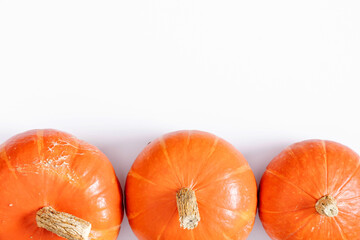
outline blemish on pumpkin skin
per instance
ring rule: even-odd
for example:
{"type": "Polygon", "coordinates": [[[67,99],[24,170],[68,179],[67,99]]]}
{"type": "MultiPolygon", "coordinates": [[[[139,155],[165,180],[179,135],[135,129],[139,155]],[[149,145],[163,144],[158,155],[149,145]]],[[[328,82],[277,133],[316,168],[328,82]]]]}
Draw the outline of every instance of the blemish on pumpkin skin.
{"type": "Polygon", "coordinates": [[[328,193],[328,166],[327,162],[328,162],[327,158],[326,143],[323,139],[322,141],[322,145],[324,152],[324,166],[326,179],[324,180],[326,181],[325,184],[326,187],[325,192],[323,195],[329,194],[328,193]]]}
{"type": "Polygon", "coordinates": [[[41,161],[43,158],[43,156],[42,152],[44,148],[44,138],[43,136],[44,130],[38,130],[36,134],[37,136],[37,141],[36,141],[38,152],[38,156],[40,156],[41,161]]]}
{"type": "Polygon", "coordinates": [[[71,156],[67,155],[60,155],[60,156],[53,158],[47,159],[45,162],[45,166],[54,167],[56,168],[69,165],[69,163],[65,161],[71,156]]]}
{"type": "Polygon", "coordinates": [[[346,238],[342,229],[336,218],[333,218],[334,221],[338,228],[340,233],[343,240],[347,240],[347,238],[346,238]]]}
{"type": "Polygon", "coordinates": [[[52,145],[48,147],[48,152],[49,150],[52,154],[54,152],[54,148],[59,144],[56,142],[52,142],[52,145]]]}
{"type": "Polygon", "coordinates": [[[67,160],[71,155],[62,155],[52,158],[44,159],[43,162],[37,162],[30,164],[23,164],[15,168],[16,172],[20,174],[25,176],[29,174],[47,174],[54,175],[71,183],[79,185],[80,177],[73,171],[75,170],[70,169],[69,163],[67,160]]]}
{"type": "Polygon", "coordinates": [[[218,143],[219,139],[220,138],[216,137],[212,146],[207,157],[207,161],[215,151],[218,143]]]}
{"type": "Polygon", "coordinates": [[[285,177],[278,173],[272,170],[267,169],[265,172],[266,173],[268,173],[276,177],[282,181],[286,183],[291,185],[300,190],[309,196],[316,200],[318,199],[311,194],[307,192],[295,184],[291,182],[285,177]]]}
{"type": "Polygon", "coordinates": [[[14,169],[9,160],[9,158],[4,148],[3,147],[0,151],[0,159],[4,160],[9,170],[15,178],[15,179],[19,179],[18,178],[14,169]]]}
{"type": "Polygon", "coordinates": [[[170,158],[166,149],[166,146],[164,141],[163,138],[160,138],[160,143],[163,154],[164,154],[169,166],[172,167],[172,165],[170,159],[170,158]]]}
{"type": "Polygon", "coordinates": [[[59,139],[57,143],[58,145],[63,146],[70,146],[74,148],[75,149],[79,149],[79,146],[76,146],[64,140],[59,139]]]}
{"type": "Polygon", "coordinates": [[[284,149],[289,153],[290,156],[291,154],[291,157],[296,158],[296,156],[293,151],[291,147],[289,146],[284,149]]]}
{"type": "MultiPolygon", "coordinates": [[[[163,227],[159,233],[158,238],[157,236],[157,240],[160,240],[161,239],[163,234],[167,228],[175,214],[177,213],[177,209],[175,209],[174,213],[173,213],[167,222],[163,227]]],[[[137,216],[140,215],[139,213],[137,216]]]]}
{"type": "MultiPolygon", "coordinates": [[[[204,166],[206,166],[206,164],[212,155],[215,151],[219,141],[219,138],[217,137],[216,136],[212,145],[206,158],[202,159],[202,162],[200,163],[200,167],[199,167],[197,172],[194,178],[192,178],[197,180],[201,173],[203,173],[204,166]]],[[[202,189],[205,187],[197,188],[196,185],[198,184],[194,183],[196,184],[192,184],[192,186],[194,189],[196,191],[200,189],[202,189]]],[[[206,186],[208,185],[210,184],[206,184],[206,186]]]]}
{"type": "MultiPolygon", "coordinates": [[[[283,211],[273,211],[262,209],[260,210],[259,208],[259,212],[263,213],[276,214],[283,214],[291,212],[295,212],[302,211],[308,209],[313,209],[314,207],[313,205],[301,208],[300,207],[299,209],[297,204],[295,208],[297,210],[283,211]]],[[[298,220],[299,218],[299,216],[297,216],[296,215],[295,220],[298,220]]]]}
{"type": "Polygon", "coordinates": [[[53,141],[49,147],[48,146],[48,151],[52,153],[54,152],[56,147],[70,146],[77,150],[80,149],[80,146],[76,146],[64,140],[58,139],[57,141],[53,141]]]}
{"type": "Polygon", "coordinates": [[[174,166],[171,162],[171,160],[168,153],[166,144],[162,136],[159,140],[161,148],[162,151],[169,166],[174,176],[177,180],[179,184],[179,186],[181,186],[183,185],[182,182],[179,177],[176,170],[175,171],[174,166]]]}
{"type": "Polygon", "coordinates": [[[140,180],[147,182],[151,184],[156,185],[155,183],[150,180],[146,178],[131,170],[128,174],[128,175],[140,180]]]}
{"type": "Polygon", "coordinates": [[[198,188],[195,187],[194,189],[197,191],[205,189],[207,187],[217,183],[222,182],[233,177],[234,176],[239,174],[243,174],[243,173],[248,171],[252,171],[249,165],[245,164],[231,172],[221,176],[213,181],[207,183],[198,188]]]}
{"type": "Polygon", "coordinates": [[[230,212],[235,216],[239,217],[240,218],[244,221],[246,222],[250,219],[251,220],[255,219],[255,214],[256,216],[255,209],[254,211],[250,210],[244,211],[240,211],[235,209],[231,209],[225,208],[221,206],[214,205],[213,207],[214,207],[223,211],[230,212]]]}
{"type": "MultiPolygon", "coordinates": [[[[247,236],[250,233],[253,228],[254,222],[255,222],[255,218],[252,219],[249,220],[249,222],[248,220],[245,226],[243,227],[241,232],[246,234],[247,236]]],[[[237,236],[234,238],[236,239],[239,237],[237,236]]]]}
{"type": "Polygon", "coordinates": [[[231,238],[224,233],[226,232],[223,232],[224,239],[231,240],[233,239],[231,238]]]}
{"type": "Polygon", "coordinates": [[[186,147],[187,149],[190,143],[190,139],[192,132],[193,131],[188,131],[188,134],[186,142],[186,147]]]}

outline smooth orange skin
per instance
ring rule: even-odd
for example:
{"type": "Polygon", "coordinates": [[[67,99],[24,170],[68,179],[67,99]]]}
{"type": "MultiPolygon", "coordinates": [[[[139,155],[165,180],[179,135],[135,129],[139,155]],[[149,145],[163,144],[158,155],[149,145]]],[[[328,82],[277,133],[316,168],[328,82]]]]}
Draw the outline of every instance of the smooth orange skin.
{"type": "Polygon", "coordinates": [[[246,239],[253,226],[256,212],[257,198],[257,190],[256,183],[253,173],[244,157],[231,145],[225,141],[211,134],[198,131],[181,131],[168,134],[150,143],[140,154],[135,161],[127,177],[125,190],[126,198],[126,209],[129,222],[134,233],[141,240],[167,239],[176,240],[192,240],[246,239]],[[192,230],[185,230],[180,227],[179,217],[176,202],[176,192],[184,187],[190,188],[195,191],[201,219],[197,227],[192,230]]]}
{"type": "Polygon", "coordinates": [[[360,239],[360,174],[359,169],[360,163],[358,155],[350,149],[338,143],[318,140],[310,140],[298,143],[288,147],[270,162],[262,178],[260,185],[259,213],[263,225],[267,233],[272,239],[283,240],[312,239],[321,240],[354,239],[360,239]],[[334,196],[340,213],[335,217],[329,217],[323,216],[316,212],[315,205],[318,199],[326,195],[334,196]]]}
{"type": "Polygon", "coordinates": [[[104,154],[100,152],[97,148],[77,139],[69,134],[54,130],[32,130],[13,137],[0,146],[0,239],[22,240],[26,239],[47,240],[61,240],[65,239],[37,226],[35,217],[37,211],[44,206],[50,206],[58,211],[67,212],[92,223],[91,239],[115,240],[118,234],[123,215],[121,188],[111,164],[104,154]]]}

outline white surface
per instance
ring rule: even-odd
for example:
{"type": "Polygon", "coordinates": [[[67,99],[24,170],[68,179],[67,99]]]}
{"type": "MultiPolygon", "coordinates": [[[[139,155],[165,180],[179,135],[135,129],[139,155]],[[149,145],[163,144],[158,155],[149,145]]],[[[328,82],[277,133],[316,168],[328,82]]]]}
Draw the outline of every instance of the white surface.
{"type": "MultiPolygon", "coordinates": [[[[360,1],[334,1],[330,0],[312,1],[264,1],[192,1],[188,0],[120,1],[76,1],[72,0],[54,1],[32,1],[0,0],[0,142],[15,134],[33,128],[55,128],[69,132],[97,146],[105,152],[113,163],[122,186],[132,162],[147,142],[167,132],[182,129],[197,129],[212,132],[234,144],[245,156],[253,169],[258,181],[270,160],[286,146],[294,142],[310,138],[330,139],[341,142],[359,152],[360,139],[359,92],[360,70],[360,1]]],[[[258,219],[249,239],[268,239],[258,219]]],[[[135,239],[125,218],[119,239],[135,239]]]]}

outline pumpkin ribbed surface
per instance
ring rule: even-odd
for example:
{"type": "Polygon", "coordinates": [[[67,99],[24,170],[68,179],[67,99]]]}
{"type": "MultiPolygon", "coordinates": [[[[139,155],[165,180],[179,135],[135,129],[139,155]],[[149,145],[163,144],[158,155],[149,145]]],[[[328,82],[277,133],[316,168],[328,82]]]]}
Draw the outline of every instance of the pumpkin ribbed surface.
{"type": "Polygon", "coordinates": [[[256,183],[253,173],[244,157],[231,145],[225,141],[211,134],[198,131],[181,131],[168,134],[150,143],[139,155],[135,161],[127,177],[125,192],[127,215],[131,226],[138,239],[143,240],[166,239],[179,240],[246,239],[253,226],[255,217],[257,200],[256,191],[256,183]],[[180,214],[183,221],[180,226],[180,214]],[[190,229],[184,229],[185,225],[190,229]]]}

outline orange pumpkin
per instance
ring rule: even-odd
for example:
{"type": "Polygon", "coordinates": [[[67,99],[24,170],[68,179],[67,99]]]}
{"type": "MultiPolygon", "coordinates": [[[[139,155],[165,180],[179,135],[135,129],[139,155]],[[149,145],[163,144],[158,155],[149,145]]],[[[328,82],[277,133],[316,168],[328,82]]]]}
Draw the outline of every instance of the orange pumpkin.
{"type": "Polygon", "coordinates": [[[329,141],[309,140],[292,145],[287,148],[270,162],[261,180],[259,208],[260,217],[265,230],[272,239],[284,240],[307,239],[325,240],[350,239],[360,239],[360,174],[359,169],[360,163],[358,155],[350,149],[338,143],[329,141]]]}
{"type": "Polygon", "coordinates": [[[13,137],[0,146],[0,239],[22,240],[27,239],[60,240],[65,238],[70,239],[87,239],[89,234],[90,239],[114,240],[118,235],[123,215],[121,189],[111,164],[104,154],[100,152],[97,148],[77,139],[69,134],[54,130],[32,130],[13,137]]]}
{"type": "Polygon", "coordinates": [[[169,239],[173,240],[190,239],[202,240],[237,239],[246,239],[252,228],[256,212],[257,196],[256,182],[253,173],[244,157],[231,145],[225,141],[211,134],[198,131],[181,131],[168,134],[150,143],[140,154],[135,161],[127,177],[125,191],[127,216],[132,229],[139,240],[169,239]]]}

